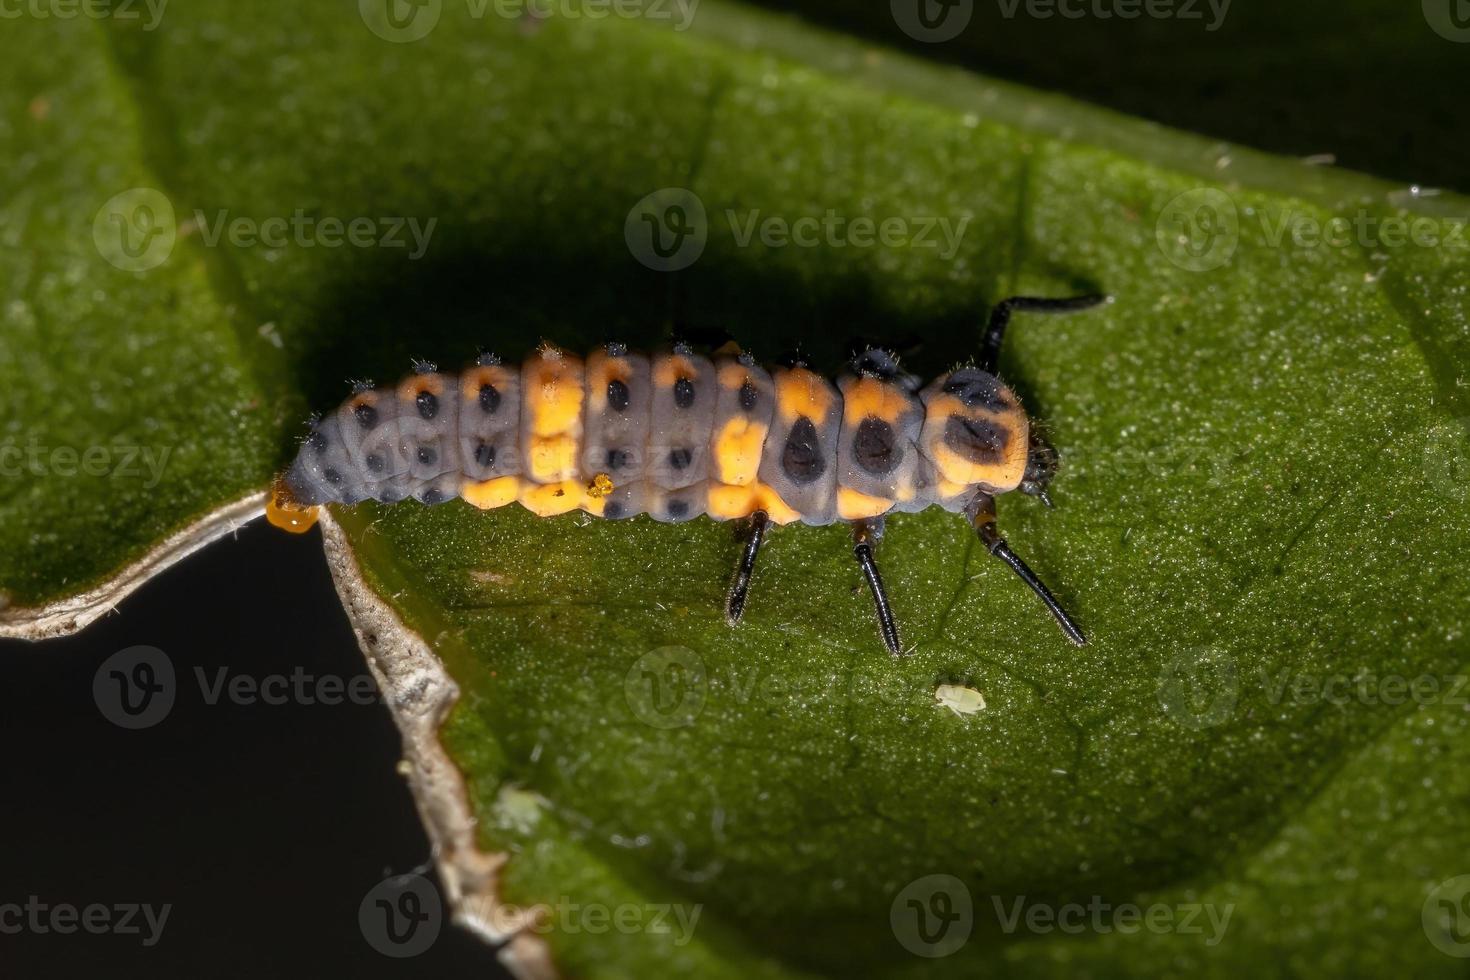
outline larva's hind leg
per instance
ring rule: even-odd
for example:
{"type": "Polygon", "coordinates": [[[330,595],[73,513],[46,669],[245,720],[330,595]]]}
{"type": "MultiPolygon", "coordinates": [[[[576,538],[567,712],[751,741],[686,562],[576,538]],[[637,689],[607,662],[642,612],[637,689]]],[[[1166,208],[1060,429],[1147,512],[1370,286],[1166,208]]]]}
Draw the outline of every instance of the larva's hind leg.
{"type": "Polygon", "coordinates": [[[989,553],[1005,562],[1045,604],[1068,639],[1078,646],[1086,645],[1087,641],[1081,629],[1024,561],[1014,553],[998,531],[994,496],[979,491],[967,507],[965,513],[989,553]]]}
{"type": "Polygon", "coordinates": [[[889,651],[896,656],[902,653],[896,622],[874,557],[874,546],[882,534],[883,522],[881,518],[853,521],[854,554],[872,594],[883,640],[889,651]]]}
{"type": "Polygon", "coordinates": [[[749,535],[737,566],[735,577],[727,601],[727,619],[731,626],[738,624],[742,616],[757,556],[769,523],[768,514],[762,510],[756,510],[750,517],[749,535]]]}

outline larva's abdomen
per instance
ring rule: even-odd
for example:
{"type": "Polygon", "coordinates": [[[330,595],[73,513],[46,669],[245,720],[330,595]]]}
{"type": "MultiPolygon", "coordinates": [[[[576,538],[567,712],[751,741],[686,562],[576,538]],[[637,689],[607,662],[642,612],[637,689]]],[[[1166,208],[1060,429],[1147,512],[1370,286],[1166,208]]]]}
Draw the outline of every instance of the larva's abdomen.
{"type": "Polygon", "coordinates": [[[774,523],[854,521],[936,505],[959,510],[977,489],[997,493],[1016,488],[1025,472],[1028,426],[1016,396],[991,374],[964,367],[938,379],[917,395],[889,356],[870,351],[838,386],[802,365],[766,372],[743,354],[702,358],[683,346],[649,357],[610,344],[585,360],[546,345],[517,368],[486,355],[461,374],[440,373],[427,365],[394,387],[357,390],[342,406],[316,424],[282,483],[299,505],[413,498],[430,505],[460,496],[481,509],[518,502],[542,517],[577,510],[612,519],[645,513],[660,521],[684,521],[704,513],[721,521],[765,511],[774,523]]]}

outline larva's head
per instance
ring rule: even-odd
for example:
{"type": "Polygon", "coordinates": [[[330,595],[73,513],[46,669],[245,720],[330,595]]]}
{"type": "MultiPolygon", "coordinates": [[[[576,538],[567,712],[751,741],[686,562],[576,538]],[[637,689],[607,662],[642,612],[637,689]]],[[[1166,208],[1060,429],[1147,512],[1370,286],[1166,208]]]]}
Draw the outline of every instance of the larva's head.
{"type": "Polygon", "coordinates": [[[320,510],[318,506],[302,504],[292,490],[286,479],[286,473],[276,476],[269,490],[265,511],[267,519],[273,526],[294,533],[305,533],[317,522],[320,510]]]}
{"type": "Polygon", "coordinates": [[[975,367],[963,367],[937,379],[924,391],[925,419],[921,440],[924,453],[934,466],[939,499],[946,501],[968,498],[976,490],[994,494],[1015,490],[1025,477],[1028,462],[1029,420],[1016,395],[994,375],[975,367]]]}

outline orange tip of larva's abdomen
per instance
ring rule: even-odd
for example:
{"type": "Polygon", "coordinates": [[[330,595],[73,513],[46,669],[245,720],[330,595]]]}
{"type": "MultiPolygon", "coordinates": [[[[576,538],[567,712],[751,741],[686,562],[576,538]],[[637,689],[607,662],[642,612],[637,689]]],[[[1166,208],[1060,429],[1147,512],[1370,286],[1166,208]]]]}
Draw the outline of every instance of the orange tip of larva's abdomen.
{"type": "Polygon", "coordinates": [[[292,533],[305,533],[317,523],[320,507],[299,504],[294,500],[282,479],[278,477],[273,482],[268,494],[265,511],[267,519],[273,526],[292,533]]]}

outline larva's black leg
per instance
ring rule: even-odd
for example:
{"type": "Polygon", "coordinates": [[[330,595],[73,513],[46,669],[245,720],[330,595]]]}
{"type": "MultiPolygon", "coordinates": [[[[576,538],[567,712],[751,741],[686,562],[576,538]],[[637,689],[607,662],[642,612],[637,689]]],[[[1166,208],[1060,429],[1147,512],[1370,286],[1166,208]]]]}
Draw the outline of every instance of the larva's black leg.
{"type": "Polygon", "coordinates": [[[1013,552],[998,531],[997,526],[994,496],[981,492],[976,495],[967,508],[966,512],[982,543],[991,554],[1005,562],[1032,590],[1043,602],[1055,618],[1065,635],[1077,646],[1086,645],[1087,641],[1080,628],[1022,559],[1013,552]]]}
{"type": "Polygon", "coordinates": [[[1022,480],[1017,489],[1024,494],[1038,498],[1044,506],[1050,509],[1053,505],[1047,493],[1047,489],[1057,470],[1059,461],[1057,453],[1047,440],[1037,432],[1033,422],[1029,437],[1027,463],[1022,480]]]}
{"type": "Polygon", "coordinates": [[[756,511],[751,515],[749,536],[737,567],[735,578],[727,602],[727,619],[732,626],[738,623],[742,616],[756,559],[768,524],[768,514],[764,511],[756,511]]]}
{"type": "Polygon", "coordinates": [[[1064,298],[1053,298],[1018,296],[1002,299],[993,307],[984,335],[978,364],[981,369],[991,374],[995,373],[1003,337],[1013,311],[1026,311],[1059,313],[1086,309],[1108,301],[1111,297],[1101,294],[1090,294],[1081,296],[1064,298]]]}
{"type": "Polygon", "coordinates": [[[853,523],[854,553],[872,594],[883,640],[889,651],[896,656],[902,655],[898,632],[886,592],[874,558],[873,546],[881,534],[881,519],[877,521],[857,521],[853,523]]]}

